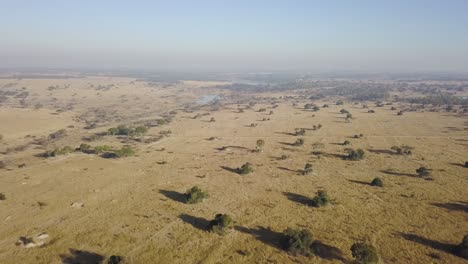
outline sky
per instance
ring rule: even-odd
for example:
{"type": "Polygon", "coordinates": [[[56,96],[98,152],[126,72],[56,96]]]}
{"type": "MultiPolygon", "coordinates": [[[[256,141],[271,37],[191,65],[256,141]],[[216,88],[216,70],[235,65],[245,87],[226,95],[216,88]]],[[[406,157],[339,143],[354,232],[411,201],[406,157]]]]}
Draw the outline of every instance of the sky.
{"type": "Polygon", "coordinates": [[[97,69],[168,70],[252,70],[257,71],[280,70],[345,70],[402,72],[413,71],[468,72],[468,0],[315,0],[216,0],[168,0],[164,1],[74,0],[29,0],[0,0],[0,68],[74,68],[97,69]]]}

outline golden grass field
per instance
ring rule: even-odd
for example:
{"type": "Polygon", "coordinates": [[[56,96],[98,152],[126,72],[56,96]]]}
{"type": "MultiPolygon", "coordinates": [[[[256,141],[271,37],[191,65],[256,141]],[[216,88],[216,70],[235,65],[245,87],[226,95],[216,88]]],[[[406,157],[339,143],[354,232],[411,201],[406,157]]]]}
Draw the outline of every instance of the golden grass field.
{"type": "MultiPolygon", "coordinates": [[[[20,109],[13,99],[0,106],[0,134],[4,137],[0,146],[0,158],[7,166],[0,170],[0,190],[7,198],[0,202],[0,263],[85,263],[112,255],[124,256],[125,263],[352,263],[351,244],[365,240],[377,248],[382,263],[467,263],[464,259],[449,253],[450,247],[459,243],[468,230],[468,169],[462,166],[468,158],[468,117],[446,112],[406,112],[400,117],[388,105],[381,107],[369,106],[377,112],[369,113],[359,105],[346,101],[344,105],[335,105],[333,98],[313,102],[320,106],[326,103],[331,106],[317,112],[305,111],[302,106],[309,101],[288,99],[276,99],[278,107],[273,109],[269,98],[295,94],[279,93],[263,93],[244,96],[216,88],[217,83],[190,81],[168,86],[151,86],[133,79],[101,76],[71,79],[0,79],[0,86],[11,83],[30,92],[26,107],[20,109]],[[155,135],[164,130],[171,130],[172,134],[152,143],[130,142],[136,150],[136,156],[118,159],[107,159],[77,152],[46,159],[35,156],[52,147],[69,145],[77,148],[85,136],[106,131],[109,127],[158,117],[171,110],[178,111],[172,122],[163,126],[150,128],[148,135],[155,135]],[[287,227],[308,229],[323,245],[323,252],[310,257],[290,255],[279,247],[278,238],[287,227]],[[232,229],[222,236],[206,231],[205,226],[218,213],[229,213],[235,222],[232,229]],[[209,198],[197,205],[185,204],[182,200],[184,192],[195,184],[209,193],[209,198]],[[228,99],[214,112],[208,107],[193,106],[195,101],[205,94],[219,94],[228,99]],[[318,190],[326,190],[333,201],[329,206],[317,208],[305,205],[303,196],[313,197],[318,190]],[[15,244],[21,236],[33,237],[46,232],[50,237],[44,246],[26,248],[15,244]],[[33,139],[43,137],[60,129],[67,129],[67,136],[46,147],[29,144],[33,139]],[[346,147],[364,149],[365,159],[351,162],[340,158],[346,147]],[[290,146],[298,137],[291,134],[295,128],[309,128],[321,123],[322,129],[306,131],[304,146],[290,146]],[[389,149],[396,144],[415,147],[411,156],[394,155],[389,149]],[[247,175],[240,175],[231,171],[246,162],[252,163],[255,171],[247,175]],[[432,181],[417,177],[415,170],[422,166],[432,169],[432,181]],[[94,129],[85,130],[85,120],[97,119],[106,120],[94,129]],[[367,184],[375,177],[382,178],[385,185],[382,189],[367,184]],[[314,172],[310,175],[300,175],[305,163],[312,163],[314,172]],[[253,152],[257,139],[264,139],[265,145],[262,152],[253,152]],[[353,122],[345,122],[342,107],[353,113],[353,122]],[[241,113],[236,110],[256,100],[257,104],[241,113]],[[108,90],[95,90],[97,86],[115,84],[108,90]],[[25,144],[19,152],[6,149],[25,144]],[[350,137],[361,132],[364,136],[358,140],[350,137]],[[47,90],[50,85],[58,85],[61,89],[47,90]],[[340,145],[345,140],[351,141],[350,147],[340,145]],[[195,114],[210,113],[193,120],[195,114]],[[73,207],[74,203],[82,203],[84,207],[73,207]],[[278,159],[282,155],[289,155],[287,160],[278,159]],[[322,155],[313,155],[313,151],[321,151],[322,155]],[[261,108],[266,108],[267,112],[257,112],[261,108]],[[258,127],[248,127],[252,123],[257,123],[258,127]],[[217,121],[208,122],[212,116],[217,121]]],[[[105,136],[89,145],[107,144],[121,146],[120,138],[105,136]]]]}

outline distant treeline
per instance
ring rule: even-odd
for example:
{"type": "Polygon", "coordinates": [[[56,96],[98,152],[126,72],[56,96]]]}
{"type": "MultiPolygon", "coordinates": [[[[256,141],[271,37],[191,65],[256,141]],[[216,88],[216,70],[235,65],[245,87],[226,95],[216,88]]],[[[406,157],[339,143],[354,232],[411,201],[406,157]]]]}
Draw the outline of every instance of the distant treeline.
{"type": "Polygon", "coordinates": [[[409,98],[403,99],[409,103],[422,104],[445,105],[461,105],[468,106],[468,98],[464,98],[455,96],[448,94],[437,94],[439,95],[434,95],[416,98],[409,98]]]}

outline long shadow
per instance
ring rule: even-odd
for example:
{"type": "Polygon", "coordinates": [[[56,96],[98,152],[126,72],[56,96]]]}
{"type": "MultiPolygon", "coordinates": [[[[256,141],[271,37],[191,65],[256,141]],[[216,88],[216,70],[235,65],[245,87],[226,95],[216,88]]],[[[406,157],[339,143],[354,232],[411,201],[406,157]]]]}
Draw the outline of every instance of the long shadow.
{"type": "Polygon", "coordinates": [[[275,134],[279,134],[291,136],[295,136],[295,134],[294,133],[284,132],[274,132],[275,134]]]}
{"type": "Polygon", "coordinates": [[[221,168],[225,170],[233,173],[238,174],[238,170],[237,168],[233,168],[225,166],[220,166],[221,168]]]}
{"type": "Polygon", "coordinates": [[[454,254],[457,248],[457,245],[450,244],[428,239],[418,235],[399,232],[396,234],[399,235],[404,238],[404,239],[430,247],[437,250],[443,251],[450,254],[454,254]]]}
{"type": "Polygon", "coordinates": [[[419,177],[415,174],[406,173],[398,172],[397,172],[386,170],[381,170],[379,171],[385,174],[397,176],[401,176],[414,177],[419,177]]]}
{"type": "Polygon", "coordinates": [[[358,184],[370,186],[371,184],[369,182],[354,180],[350,180],[348,179],[349,182],[357,183],[358,184]]]}
{"type": "Polygon", "coordinates": [[[288,146],[296,146],[292,143],[284,142],[278,142],[278,144],[280,144],[288,146]]]}
{"type": "Polygon", "coordinates": [[[468,203],[466,202],[456,202],[454,203],[431,203],[431,205],[439,207],[444,208],[450,211],[462,211],[466,213],[468,213],[468,203]]]}
{"type": "Polygon", "coordinates": [[[184,203],[185,203],[186,199],[185,198],[185,194],[174,191],[166,190],[159,190],[159,193],[163,194],[166,197],[177,202],[184,203]]]}
{"type": "Polygon", "coordinates": [[[313,249],[315,255],[321,258],[329,260],[339,260],[344,263],[348,263],[347,259],[343,257],[343,252],[338,248],[326,244],[322,242],[317,240],[316,242],[315,240],[311,246],[313,249]]]}
{"type": "Polygon", "coordinates": [[[101,263],[104,259],[104,256],[103,256],[99,254],[87,251],[83,251],[70,248],[68,254],[60,254],[59,256],[63,264],[97,264],[101,263]]]}
{"type": "Polygon", "coordinates": [[[300,150],[296,149],[283,147],[280,148],[285,151],[297,152],[300,150]]]}
{"type": "Polygon", "coordinates": [[[276,167],[279,169],[285,171],[293,172],[297,173],[301,173],[303,171],[301,170],[295,170],[284,167],[276,167]]]}
{"type": "Polygon", "coordinates": [[[283,195],[287,197],[288,199],[288,200],[305,205],[310,206],[311,204],[311,198],[298,194],[293,193],[289,192],[283,192],[283,195]]]}
{"type": "Polygon", "coordinates": [[[382,154],[395,155],[395,152],[392,151],[387,149],[366,149],[370,152],[376,154],[382,154]]]}
{"type": "Polygon", "coordinates": [[[460,163],[448,163],[451,165],[460,167],[465,168],[464,164],[460,163]]]}
{"type": "Polygon", "coordinates": [[[274,231],[270,228],[266,228],[261,226],[257,226],[256,228],[250,228],[239,226],[235,226],[234,229],[240,232],[252,235],[253,236],[258,240],[275,248],[283,250],[279,242],[282,236],[282,233],[274,231]]]}
{"type": "Polygon", "coordinates": [[[186,223],[187,223],[198,229],[203,231],[207,231],[210,223],[210,221],[206,219],[199,217],[192,216],[187,214],[183,214],[179,215],[179,218],[186,223]]]}

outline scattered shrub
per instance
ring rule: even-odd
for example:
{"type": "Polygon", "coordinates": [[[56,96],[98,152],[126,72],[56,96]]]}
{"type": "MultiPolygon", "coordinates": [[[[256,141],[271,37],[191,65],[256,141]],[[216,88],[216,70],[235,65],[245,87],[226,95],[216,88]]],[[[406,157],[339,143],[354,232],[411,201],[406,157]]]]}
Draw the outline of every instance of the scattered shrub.
{"type": "Polygon", "coordinates": [[[133,156],[135,153],[135,152],[131,147],[127,146],[123,146],[121,149],[117,150],[114,151],[114,152],[118,158],[125,157],[133,156]]]}
{"type": "Polygon", "coordinates": [[[60,149],[61,148],[58,148],[53,150],[49,150],[41,154],[42,157],[46,158],[55,157],[55,156],[67,154],[74,151],[74,149],[73,148],[69,146],[66,146],[60,149]]]}
{"type": "Polygon", "coordinates": [[[391,149],[395,151],[397,155],[411,155],[412,153],[412,149],[414,149],[415,148],[405,145],[401,145],[403,146],[392,146],[391,149]]]}
{"type": "Polygon", "coordinates": [[[282,248],[291,254],[295,255],[299,254],[302,255],[309,256],[313,254],[311,247],[314,241],[311,232],[305,229],[301,230],[297,230],[289,228],[287,228],[283,233],[279,241],[282,248]]]}
{"type": "Polygon", "coordinates": [[[352,143],[348,140],[346,140],[341,144],[344,145],[349,145],[352,143]]]}
{"type": "Polygon", "coordinates": [[[356,134],[352,137],[358,139],[363,137],[363,134],[356,134]]]}
{"type": "Polygon", "coordinates": [[[221,234],[225,234],[226,230],[232,225],[233,221],[231,217],[229,215],[225,214],[217,214],[214,219],[215,220],[210,221],[208,228],[211,231],[223,235],[221,234]]]}
{"type": "Polygon", "coordinates": [[[352,255],[356,260],[358,264],[377,264],[379,260],[379,257],[378,257],[376,248],[374,246],[364,243],[356,243],[351,246],[352,255]]]}
{"type": "Polygon", "coordinates": [[[403,115],[403,111],[400,111],[396,114],[400,116],[403,115]]]}
{"type": "Polygon", "coordinates": [[[374,178],[371,182],[370,185],[373,186],[379,187],[383,187],[383,183],[382,179],[377,177],[378,178],[374,178]]]}
{"type": "Polygon", "coordinates": [[[0,200],[6,200],[6,196],[2,193],[0,193],[0,200]]]}
{"type": "Polygon", "coordinates": [[[214,117],[210,117],[212,118],[208,121],[211,122],[215,122],[216,121],[214,117]]]}
{"type": "Polygon", "coordinates": [[[455,251],[456,254],[461,257],[468,260],[468,235],[465,235],[462,241],[457,247],[455,251]]]}
{"type": "Polygon", "coordinates": [[[430,176],[430,172],[429,169],[428,169],[425,167],[421,167],[417,169],[416,172],[418,175],[418,176],[422,178],[423,177],[425,177],[430,176]]]}
{"type": "Polygon", "coordinates": [[[303,146],[304,144],[304,140],[303,138],[299,138],[291,145],[296,146],[303,146]]]}
{"type": "Polygon", "coordinates": [[[255,127],[259,124],[253,123],[252,123],[251,122],[250,127],[255,127]]]}
{"type": "Polygon", "coordinates": [[[344,102],[340,100],[338,100],[337,102],[336,100],[336,105],[344,105],[344,102]]]}
{"type": "Polygon", "coordinates": [[[296,128],[295,131],[295,136],[304,136],[306,132],[307,131],[303,128],[296,128]]]}
{"type": "Polygon", "coordinates": [[[308,163],[305,166],[303,172],[302,170],[302,175],[307,175],[312,173],[313,171],[313,169],[312,164],[308,163]]]}
{"type": "Polygon", "coordinates": [[[343,114],[348,114],[349,112],[349,111],[343,108],[343,109],[340,110],[340,113],[343,114]]]}
{"type": "Polygon", "coordinates": [[[282,154],[279,159],[281,160],[285,160],[289,158],[289,156],[284,154],[282,154]]]}
{"type": "Polygon", "coordinates": [[[107,261],[107,264],[118,264],[122,263],[123,259],[123,257],[115,255],[111,255],[107,261]]]}
{"type": "Polygon", "coordinates": [[[319,190],[314,198],[311,199],[310,204],[311,206],[316,207],[327,206],[330,201],[330,200],[326,191],[322,190],[319,190]]]}
{"type": "Polygon", "coordinates": [[[261,139],[260,139],[256,141],[256,149],[258,152],[262,151],[263,148],[265,144],[265,141],[261,139]]]}
{"type": "Polygon", "coordinates": [[[199,187],[195,186],[194,186],[185,193],[186,202],[189,204],[193,204],[201,202],[206,198],[208,197],[208,194],[200,189],[199,187]]]}
{"type": "Polygon", "coordinates": [[[465,161],[464,166],[466,168],[468,168],[468,161],[465,161]]]}
{"type": "Polygon", "coordinates": [[[364,158],[365,152],[361,149],[353,150],[355,149],[346,149],[346,151],[348,154],[349,155],[345,156],[345,159],[350,160],[356,161],[358,160],[362,160],[364,158]]]}
{"type": "Polygon", "coordinates": [[[100,154],[106,152],[113,151],[113,148],[111,146],[105,145],[102,145],[98,146],[94,147],[94,148],[91,153],[98,154],[100,154]]]}
{"type": "Polygon", "coordinates": [[[61,139],[67,136],[67,131],[65,129],[61,129],[53,133],[49,134],[49,138],[55,140],[61,139]]]}
{"type": "Polygon", "coordinates": [[[248,162],[244,164],[239,168],[237,169],[237,173],[243,175],[251,173],[254,171],[252,165],[248,162]]]}
{"type": "Polygon", "coordinates": [[[138,127],[132,126],[120,125],[116,127],[109,128],[107,133],[110,135],[116,135],[135,136],[140,136],[148,132],[148,127],[144,126],[136,126],[138,127]]]}
{"type": "Polygon", "coordinates": [[[368,109],[368,113],[375,113],[375,110],[371,110],[373,109],[369,110],[368,109]]]}

